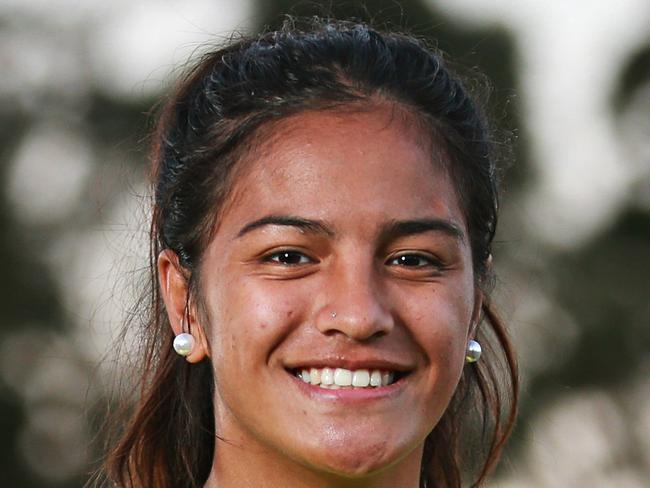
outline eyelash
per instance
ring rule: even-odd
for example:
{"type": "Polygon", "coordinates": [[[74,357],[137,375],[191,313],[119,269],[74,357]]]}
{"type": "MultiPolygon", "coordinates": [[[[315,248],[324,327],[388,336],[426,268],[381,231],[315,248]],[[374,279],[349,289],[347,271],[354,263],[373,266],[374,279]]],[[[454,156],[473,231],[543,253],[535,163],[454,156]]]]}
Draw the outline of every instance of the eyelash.
{"type": "Polygon", "coordinates": [[[286,249],[284,250],[274,251],[274,252],[263,257],[263,261],[270,263],[275,263],[286,266],[297,266],[307,264],[314,261],[302,252],[296,250],[286,249]],[[286,259],[289,257],[298,257],[300,262],[286,262],[282,261],[283,258],[286,259]]]}
{"type": "Polygon", "coordinates": [[[432,255],[414,252],[404,252],[404,253],[392,256],[386,263],[406,268],[428,268],[432,267],[439,268],[443,267],[443,263],[432,255]],[[416,258],[419,262],[415,265],[405,263],[405,260],[416,258]]]}
{"type": "MultiPolygon", "coordinates": [[[[386,264],[393,265],[405,268],[427,268],[434,267],[439,268],[443,266],[441,261],[430,255],[414,252],[407,252],[393,256],[389,259],[386,264]],[[411,260],[414,258],[418,260],[418,264],[407,264],[406,260],[411,260]]],[[[286,266],[298,266],[308,264],[314,262],[314,260],[301,251],[289,249],[285,249],[274,252],[263,257],[264,262],[280,264],[286,266]],[[295,261],[296,257],[298,262],[291,262],[295,261]]]]}

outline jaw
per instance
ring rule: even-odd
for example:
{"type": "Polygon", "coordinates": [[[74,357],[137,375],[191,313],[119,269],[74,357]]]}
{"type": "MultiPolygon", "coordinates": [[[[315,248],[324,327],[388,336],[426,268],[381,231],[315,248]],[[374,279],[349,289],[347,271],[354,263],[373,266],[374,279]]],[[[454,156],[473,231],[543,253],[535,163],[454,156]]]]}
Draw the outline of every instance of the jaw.
{"type": "Polygon", "coordinates": [[[273,480],[270,486],[322,488],[418,488],[423,445],[417,446],[409,452],[390,461],[391,455],[385,449],[386,445],[379,443],[370,445],[367,442],[359,452],[351,444],[347,450],[324,450],[322,446],[316,446],[320,457],[309,456],[309,452],[303,450],[298,457],[285,453],[270,452],[263,449],[250,449],[217,439],[216,451],[217,455],[206,487],[227,486],[260,486],[267,486],[269,480],[273,480]],[[214,480],[214,485],[209,484],[210,479],[214,480]]]}
{"type": "MultiPolygon", "coordinates": [[[[276,479],[278,471],[291,472],[296,476],[308,475],[311,482],[302,486],[350,487],[355,486],[406,486],[399,480],[415,472],[418,477],[412,486],[417,487],[423,444],[431,418],[426,418],[431,406],[426,402],[427,379],[424,371],[417,369],[406,374],[390,385],[375,389],[360,388],[361,393],[348,389],[330,390],[306,383],[282,367],[273,367],[259,372],[251,381],[258,387],[255,408],[246,412],[244,417],[240,408],[236,408],[232,398],[219,398],[219,387],[215,396],[217,434],[226,441],[218,444],[216,451],[217,457],[230,452],[228,463],[236,461],[243,464],[248,471],[255,465],[254,471],[272,470],[265,479],[276,479]],[[376,480],[393,479],[392,484],[377,484],[376,480]],[[321,484],[319,480],[338,480],[331,483],[321,484]],[[402,468],[409,465],[410,471],[402,468]]],[[[275,486],[293,486],[292,478],[287,478],[286,484],[276,482],[275,486]]],[[[241,391],[251,391],[251,384],[241,384],[241,391]]],[[[237,390],[230,385],[223,390],[233,392],[237,390]]],[[[264,486],[254,481],[250,486],[264,486]]]]}
{"type": "MultiPolygon", "coordinates": [[[[417,385],[409,384],[416,381],[417,375],[406,374],[392,384],[375,390],[362,389],[358,396],[356,391],[342,389],[332,392],[328,389],[313,392],[319,388],[311,385],[306,388],[302,381],[291,377],[299,390],[307,390],[296,402],[294,417],[298,422],[294,434],[300,441],[300,458],[311,460],[310,466],[340,477],[360,480],[369,477],[373,477],[403,462],[408,456],[410,465],[417,464],[415,472],[419,474],[419,466],[424,440],[430,431],[425,420],[417,417],[427,409],[413,392],[417,385]],[[387,390],[383,397],[380,390],[387,390]]],[[[391,486],[403,486],[399,481],[391,486]]]]}
{"type": "MultiPolygon", "coordinates": [[[[347,438],[343,446],[325,451],[319,464],[307,466],[319,477],[330,482],[322,485],[328,487],[371,488],[418,487],[423,448],[423,443],[401,449],[384,436],[379,436],[374,439],[347,438]]],[[[321,454],[324,451],[320,445],[321,454]]]]}

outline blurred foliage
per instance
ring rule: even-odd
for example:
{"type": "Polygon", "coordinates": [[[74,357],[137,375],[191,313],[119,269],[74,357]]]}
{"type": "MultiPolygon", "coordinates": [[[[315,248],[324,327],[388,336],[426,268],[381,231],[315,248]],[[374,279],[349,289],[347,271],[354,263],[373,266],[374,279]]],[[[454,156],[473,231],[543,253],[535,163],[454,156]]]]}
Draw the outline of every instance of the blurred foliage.
{"type": "MultiPolygon", "coordinates": [[[[539,251],[543,256],[527,272],[536,273],[555,303],[570,314],[579,327],[577,343],[567,357],[554,357],[555,351],[548,351],[549,361],[557,361],[556,367],[534,372],[527,377],[519,428],[511,457],[517,459],[516,450],[523,445],[530,419],[568,390],[595,386],[616,393],[648,364],[650,302],[648,272],[650,268],[650,215],[647,209],[631,206],[619,214],[610,227],[577,249],[539,251]]],[[[518,81],[514,41],[505,30],[497,28],[473,29],[454,24],[424,1],[329,2],[323,8],[323,2],[267,1],[258,0],[259,23],[252,30],[279,25],[286,13],[302,16],[331,14],[339,18],[369,20],[375,25],[406,30],[418,36],[430,39],[459,64],[486,74],[494,86],[489,109],[500,128],[519,135],[514,152],[515,165],[506,175],[506,201],[525,191],[532,177],[527,130],[516,93],[518,81]]],[[[13,106],[5,106],[0,112],[0,252],[3,258],[3,279],[0,285],[0,339],[24,328],[65,333],[73,322],[62,303],[60,284],[42,256],[58,229],[45,225],[38,227],[22,224],[7,200],[7,172],[18,145],[33,122],[33,114],[13,106]]],[[[105,92],[99,84],[91,90],[77,116],[76,126],[82,127],[93,148],[96,161],[83,223],[92,226],[97,214],[116,197],[120,178],[112,173],[114,158],[103,158],[108,153],[123,156],[122,163],[144,178],[145,172],[146,135],[151,123],[149,112],[155,101],[150,99],[125,100],[105,92]]],[[[3,486],[68,488],[81,485],[87,473],[57,482],[38,478],[26,464],[18,448],[27,414],[23,399],[0,382],[0,429],[4,441],[0,450],[0,469],[3,486]]],[[[637,86],[650,80],[650,46],[645,46],[631,58],[611,99],[618,114],[629,101],[629,95],[637,86]]],[[[530,266],[518,258],[518,247],[527,245],[518,221],[513,221],[497,237],[500,252],[511,252],[512,267],[530,266]]],[[[98,459],[100,454],[96,446],[89,459],[98,459]]],[[[0,30],[6,21],[0,17],[0,30]]],[[[57,99],[47,102],[56,107],[57,99]]]]}

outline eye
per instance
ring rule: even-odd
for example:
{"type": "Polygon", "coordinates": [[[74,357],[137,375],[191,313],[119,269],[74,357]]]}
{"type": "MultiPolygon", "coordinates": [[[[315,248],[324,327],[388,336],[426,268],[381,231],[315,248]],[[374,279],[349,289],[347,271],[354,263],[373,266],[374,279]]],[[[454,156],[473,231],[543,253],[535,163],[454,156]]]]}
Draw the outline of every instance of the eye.
{"type": "Polygon", "coordinates": [[[277,263],[282,265],[291,266],[306,264],[313,262],[309,257],[302,253],[297,251],[291,250],[281,250],[265,256],[264,261],[266,262],[277,263]]]}
{"type": "Polygon", "coordinates": [[[413,268],[431,267],[432,266],[438,267],[442,264],[437,259],[427,254],[414,253],[406,253],[400,254],[389,259],[388,264],[404,267],[413,268]]]}

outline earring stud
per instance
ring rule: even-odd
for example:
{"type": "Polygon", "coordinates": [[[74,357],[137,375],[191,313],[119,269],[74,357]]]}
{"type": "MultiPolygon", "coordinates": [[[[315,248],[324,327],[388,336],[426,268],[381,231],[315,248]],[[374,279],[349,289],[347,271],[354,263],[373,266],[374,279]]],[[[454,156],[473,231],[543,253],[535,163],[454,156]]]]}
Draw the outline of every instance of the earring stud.
{"type": "Polygon", "coordinates": [[[195,344],[195,338],[191,334],[187,333],[182,333],[177,335],[174,339],[173,343],[173,347],[177,354],[185,357],[191,354],[195,344]]]}
{"type": "Polygon", "coordinates": [[[480,344],[476,341],[472,339],[468,341],[465,359],[467,363],[474,363],[478,361],[482,353],[482,349],[480,344]]]}

